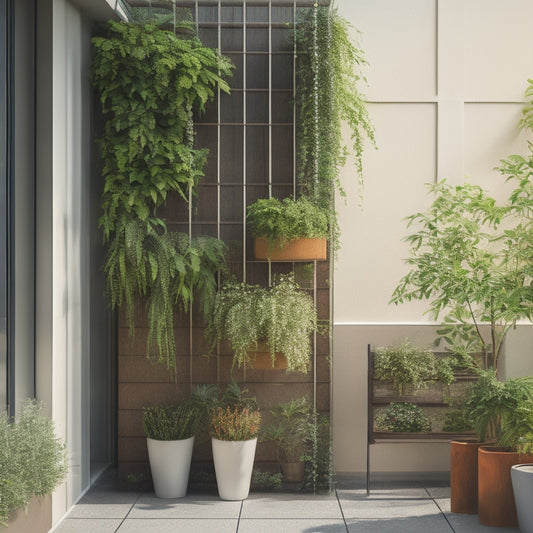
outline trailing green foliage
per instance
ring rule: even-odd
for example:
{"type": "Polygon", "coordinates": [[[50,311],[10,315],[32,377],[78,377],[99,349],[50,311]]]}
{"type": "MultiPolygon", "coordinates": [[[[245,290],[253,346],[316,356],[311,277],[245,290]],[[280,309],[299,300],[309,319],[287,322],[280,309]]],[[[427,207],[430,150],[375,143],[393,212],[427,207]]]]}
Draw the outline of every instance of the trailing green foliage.
{"type": "Polygon", "coordinates": [[[228,85],[221,76],[230,74],[230,62],[211,49],[203,47],[197,38],[180,40],[171,32],[162,30],[151,24],[131,24],[109,21],[106,35],[92,38],[95,51],[91,71],[92,81],[100,96],[102,111],[106,120],[102,149],[105,185],[102,201],[104,212],[99,221],[107,242],[133,217],[146,222],[166,199],[169,192],[177,192],[187,201],[189,191],[202,177],[207,151],[193,148],[191,124],[193,110],[203,111],[206,103],[214,98],[217,88],[229,93],[228,85]]]}
{"type": "MultiPolygon", "coordinates": [[[[296,72],[297,152],[299,164],[298,184],[300,193],[306,195],[318,205],[332,211],[334,189],[345,195],[339,177],[339,170],[345,164],[348,150],[343,140],[342,127],[345,123],[351,134],[350,146],[356,160],[356,172],[362,185],[362,159],[366,138],[374,145],[374,130],[369,117],[365,101],[359,90],[361,78],[360,69],[366,65],[363,52],[352,43],[349,24],[336,10],[316,5],[313,9],[300,9],[295,35],[297,54],[296,72]]],[[[336,229],[335,213],[331,213],[332,230],[336,229]]]]}
{"type": "Polygon", "coordinates": [[[291,462],[299,462],[306,449],[306,445],[308,445],[309,437],[308,431],[311,412],[311,405],[308,398],[304,396],[276,406],[269,410],[273,418],[272,422],[265,427],[260,438],[264,442],[273,442],[276,446],[278,461],[291,462]]]}
{"type": "Polygon", "coordinates": [[[415,388],[420,388],[429,382],[440,381],[445,384],[450,384],[454,381],[453,370],[447,359],[439,361],[430,349],[414,345],[406,340],[403,344],[379,348],[375,350],[374,365],[374,378],[383,381],[392,381],[394,386],[401,396],[404,385],[411,385],[415,388]]]}
{"type": "Polygon", "coordinates": [[[187,236],[169,231],[164,220],[157,216],[157,210],[166,200],[169,194],[179,194],[186,200],[203,173],[207,151],[195,148],[192,121],[193,110],[203,111],[206,103],[214,98],[218,87],[228,93],[229,87],[222,77],[230,73],[230,62],[215,51],[204,47],[196,37],[183,40],[153,24],[129,24],[109,21],[106,35],[93,38],[95,52],[91,70],[92,81],[100,96],[105,123],[102,151],[105,185],[102,197],[103,214],[99,221],[109,248],[105,267],[108,293],[113,307],[125,305],[130,329],[133,335],[135,302],[146,298],[149,327],[147,354],[157,348],[157,359],[175,373],[175,342],[173,328],[173,309],[177,304],[188,310],[195,294],[199,296],[204,312],[208,314],[216,284],[216,271],[225,264],[226,246],[213,238],[199,238],[190,243],[187,236]]]}
{"type": "Polygon", "coordinates": [[[52,493],[63,480],[67,473],[66,451],[64,443],[56,436],[53,421],[41,415],[42,406],[29,399],[18,412],[16,419],[10,419],[4,410],[0,411],[0,524],[7,525],[10,513],[15,510],[26,507],[34,496],[44,496],[52,493]]]}
{"type": "Polygon", "coordinates": [[[280,200],[276,198],[262,199],[247,207],[247,222],[252,236],[268,239],[271,252],[275,242],[281,247],[292,239],[321,237],[326,239],[329,235],[329,210],[319,207],[303,195],[296,202],[290,198],[280,200]]]}
{"type": "Polygon", "coordinates": [[[253,354],[258,351],[259,343],[266,343],[274,364],[277,351],[282,353],[287,359],[288,366],[287,371],[307,372],[310,366],[311,344],[311,334],[317,330],[317,312],[311,297],[300,289],[292,276],[280,276],[269,290],[256,285],[232,283],[224,285],[216,296],[213,314],[207,332],[213,350],[218,340],[227,340],[231,343],[234,354],[234,363],[239,367],[246,364],[253,366],[253,354]]]}
{"type": "Polygon", "coordinates": [[[425,411],[413,403],[407,402],[391,402],[390,406],[379,411],[375,418],[375,423],[377,431],[392,432],[431,432],[431,422],[425,411]]]}
{"type": "Polygon", "coordinates": [[[170,371],[175,371],[174,309],[176,305],[187,311],[192,303],[194,294],[198,295],[205,317],[210,313],[217,285],[216,271],[225,265],[226,247],[224,243],[212,237],[198,237],[189,242],[189,238],[186,234],[162,230],[153,224],[154,219],[144,222],[132,217],[110,243],[105,268],[107,275],[107,291],[113,307],[125,305],[130,329],[133,335],[135,303],[138,296],[146,301],[149,329],[147,345],[147,355],[152,356],[154,346],[157,348],[157,360],[165,364],[170,371]]]}
{"type": "Polygon", "coordinates": [[[313,409],[307,423],[307,437],[304,443],[305,452],[302,457],[305,462],[305,467],[304,480],[302,484],[302,488],[311,490],[315,493],[321,490],[330,491],[333,478],[333,467],[332,438],[329,417],[313,409]]]}
{"type": "Polygon", "coordinates": [[[162,441],[181,440],[195,436],[200,418],[199,417],[199,410],[192,400],[190,400],[177,405],[156,405],[144,407],[142,414],[142,421],[144,433],[148,438],[162,441]]]}

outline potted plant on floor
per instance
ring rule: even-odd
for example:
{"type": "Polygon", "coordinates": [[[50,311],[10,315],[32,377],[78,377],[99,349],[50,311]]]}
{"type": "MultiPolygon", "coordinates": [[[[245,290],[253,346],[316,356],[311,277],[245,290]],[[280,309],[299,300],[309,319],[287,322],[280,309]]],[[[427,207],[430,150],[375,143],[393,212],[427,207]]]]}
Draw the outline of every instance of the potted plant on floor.
{"type": "Polygon", "coordinates": [[[276,447],[277,458],[283,475],[283,479],[287,482],[302,482],[304,477],[304,464],[302,457],[306,451],[306,446],[309,436],[309,420],[311,412],[311,405],[308,398],[304,396],[274,407],[270,410],[273,420],[264,430],[260,440],[267,442],[273,442],[276,447]]]}
{"type": "Polygon", "coordinates": [[[190,400],[179,405],[166,406],[158,405],[144,407],[142,420],[144,432],[147,438],[147,443],[150,466],[156,496],[160,498],[180,498],[186,496],[194,441],[198,425],[198,410],[190,400]]]}
{"type": "Polygon", "coordinates": [[[533,455],[520,457],[518,451],[518,445],[521,437],[533,431],[530,419],[524,418],[524,412],[528,412],[533,404],[533,380],[526,378],[515,378],[502,382],[497,379],[496,373],[493,369],[482,373],[478,381],[471,386],[468,399],[466,403],[466,409],[481,442],[492,441],[497,444],[480,446],[478,452],[478,490],[479,520],[483,525],[512,527],[518,525],[513,496],[510,470],[511,466],[525,461],[533,462],[533,455]]]}
{"type": "Polygon", "coordinates": [[[18,411],[15,419],[9,418],[4,408],[0,412],[0,524],[7,527],[12,512],[27,507],[34,497],[43,497],[52,493],[63,481],[67,473],[66,445],[56,435],[53,421],[41,415],[42,405],[28,399],[18,411]]]}
{"type": "Polygon", "coordinates": [[[212,409],[210,424],[210,432],[212,439],[213,456],[218,490],[220,498],[224,500],[242,500],[248,497],[257,441],[257,435],[259,431],[261,416],[257,410],[250,410],[248,406],[236,405],[234,407],[218,405],[212,409]]]}
{"type": "Polygon", "coordinates": [[[296,201],[290,198],[281,200],[277,198],[261,199],[247,207],[247,223],[251,233],[255,237],[254,246],[255,259],[261,260],[284,261],[302,261],[327,260],[327,239],[329,230],[328,211],[320,207],[307,198],[302,196],[296,201]]]}
{"type": "Polygon", "coordinates": [[[312,298],[299,288],[292,276],[280,276],[269,289],[254,285],[231,283],[226,284],[216,295],[213,315],[207,331],[213,349],[218,341],[228,340],[231,344],[234,353],[233,363],[239,367],[246,365],[258,368],[258,351],[266,353],[268,367],[272,368],[284,356],[287,371],[307,372],[310,366],[311,344],[311,334],[317,330],[317,313],[312,298]],[[261,351],[261,345],[266,347],[261,351]]]}
{"type": "MultiPolygon", "coordinates": [[[[531,306],[523,304],[531,301],[531,268],[529,258],[533,253],[533,241],[529,237],[531,233],[531,222],[525,205],[519,206],[519,199],[527,197],[528,179],[520,179],[517,171],[509,166],[504,172],[514,178],[517,185],[506,203],[500,204],[479,186],[468,184],[452,186],[443,181],[429,187],[434,200],[427,211],[408,217],[409,225],[418,228],[405,239],[410,245],[410,256],[406,261],[412,268],[401,280],[390,301],[396,304],[413,300],[429,300],[429,314],[435,319],[445,314],[437,343],[444,340],[447,349],[457,357],[462,365],[475,372],[497,368],[503,342],[507,333],[518,320],[531,318],[531,306]]],[[[477,513],[477,450],[480,442],[454,441],[451,445],[451,511],[472,514],[477,513]]]]}

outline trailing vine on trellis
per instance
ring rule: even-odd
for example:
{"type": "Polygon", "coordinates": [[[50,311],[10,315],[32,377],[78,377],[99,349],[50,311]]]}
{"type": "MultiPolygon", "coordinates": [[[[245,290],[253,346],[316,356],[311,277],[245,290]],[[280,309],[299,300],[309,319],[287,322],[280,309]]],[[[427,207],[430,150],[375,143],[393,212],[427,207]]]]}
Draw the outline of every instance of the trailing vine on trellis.
{"type": "Polygon", "coordinates": [[[298,11],[300,16],[295,31],[297,55],[296,72],[297,139],[298,175],[298,193],[307,196],[322,207],[330,209],[334,242],[339,238],[333,201],[335,190],[345,197],[345,193],[339,178],[340,168],[345,164],[349,151],[353,151],[360,188],[363,184],[363,168],[362,159],[366,138],[375,146],[374,129],[371,123],[364,98],[358,88],[362,77],[358,70],[367,64],[362,51],[353,44],[350,37],[350,24],[335,10],[315,4],[314,8],[298,11]],[[342,131],[343,122],[347,124],[351,134],[350,143],[344,143],[342,131]]]}
{"type": "Polygon", "coordinates": [[[229,87],[222,77],[231,73],[231,62],[213,50],[204,47],[196,37],[181,39],[153,24],[128,24],[110,21],[106,34],[93,38],[95,53],[91,70],[92,81],[100,96],[105,123],[102,142],[103,172],[105,183],[102,199],[103,212],[99,222],[109,249],[105,267],[109,297],[113,307],[125,305],[130,331],[133,335],[136,298],[146,299],[149,327],[147,352],[150,356],[156,347],[158,360],[165,363],[171,371],[175,371],[175,344],[173,328],[173,307],[177,304],[189,309],[196,291],[207,313],[216,286],[216,270],[225,264],[226,246],[216,239],[205,237],[189,242],[189,236],[169,231],[164,220],[157,215],[157,210],[166,200],[169,194],[179,194],[186,202],[202,175],[208,151],[194,147],[191,117],[194,110],[202,112],[207,102],[213,99],[218,88],[229,93],[229,87]]]}

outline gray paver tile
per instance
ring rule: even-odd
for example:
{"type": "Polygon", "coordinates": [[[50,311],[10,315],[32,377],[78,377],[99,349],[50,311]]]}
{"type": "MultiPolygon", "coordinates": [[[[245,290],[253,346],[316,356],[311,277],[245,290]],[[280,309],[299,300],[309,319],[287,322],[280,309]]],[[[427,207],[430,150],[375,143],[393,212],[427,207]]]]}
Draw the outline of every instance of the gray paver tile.
{"type": "Polygon", "coordinates": [[[446,498],[450,499],[450,487],[427,487],[427,491],[428,491],[432,498],[436,499],[437,498],[443,499],[446,498]]]}
{"type": "Polygon", "coordinates": [[[58,526],[51,531],[54,533],[114,533],[122,521],[121,519],[106,519],[90,518],[92,519],[65,518],[58,526]]]}
{"type": "Polygon", "coordinates": [[[172,518],[191,518],[195,519],[202,518],[233,519],[238,519],[241,508],[241,501],[224,501],[214,495],[191,495],[178,499],[161,499],[152,494],[140,496],[128,517],[138,519],[143,518],[147,519],[172,518]]]}
{"type": "Polygon", "coordinates": [[[237,529],[238,520],[234,519],[165,519],[161,518],[147,519],[131,519],[127,518],[116,533],[217,533],[236,533],[237,529]]]}
{"type": "Polygon", "coordinates": [[[243,506],[241,518],[289,518],[342,519],[342,514],[337,499],[334,494],[324,495],[298,494],[252,494],[248,499],[243,501],[243,506]]]}
{"type": "Polygon", "coordinates": [[[491,527],[485,526],[479,523],[477,515],[470,515],[451,513],[450,510],[450,501],[448,497],[443,499],[436,499],[436,502],[445,514],[446,517],[456,533],[517,533],[519,528],[513,528],[491,527]]]}
{"type": "Polygon", "coordinates": [[[107,491],[103,492],[93,491],[83,497],[74,507],[70,512],[68,518],[125,518],[133,505],[139,496],[137,493],[126,493],[107,491]]]}
{"type": "Polygon", "coordinates": [[[325,519],[272,519],[268,520],[260,519],[241,519],[239,526],[238,533],[346,533],[346,528],[343,520],[325,519]]]}
{"type": "Polygon", "coordinates": [[[341,500],[374,499],[430,499],[430,496],[424,488],[415,488],[403,489],[379,489],[371,490],[369,496],[367,496],[366,489],[338,489],[336,493],[341,500]]]}
{"type": "Polygon", "coordinates": [[[348,500],[344,498],[340,500],[343,511],[346,518],[362,519],[371,519],[380,518],[387,519],[417,517],[430,517],[439,516],[443,518],[439,507],[431,500],[384,499],[348,500]]]}
{"type": "Polygon", "coordinates": [[[449,533],[453,532],[441,513],[440,515],[412,516],[389,518],[378,518],[362,520],[356,519],[346,519],[349,533],[449,533]]]}

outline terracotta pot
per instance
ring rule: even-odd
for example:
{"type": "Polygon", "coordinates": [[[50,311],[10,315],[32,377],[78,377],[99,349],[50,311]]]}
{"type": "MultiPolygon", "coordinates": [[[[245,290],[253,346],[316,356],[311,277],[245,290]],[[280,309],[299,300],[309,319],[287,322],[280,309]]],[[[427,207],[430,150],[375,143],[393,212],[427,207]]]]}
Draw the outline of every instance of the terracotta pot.
{"type": "Polygon", "coordinates": [[[451,512],[463,514],[477,514],[478,510],[478,448],[488,443],[481,443],[473,439],[469,440],[458,440],[450,442],[451,466],[450,474],[451,508],[451,512]]]}
{"type": "Polygon", "coordinates": [[[280,465],[283,476],[284,481],[289,482],[302,482],[304,477],[304,463],[300,461],[296,462],[281,462],[280,465]]]}
{"type": "Polygon", "coordinates": [[[251,367],[256,370],[264,370],[283,369],[287,369],[288,366],[286,357],[282,354],[278,353],[275,354],[275,360],[273,365],[270,352],[258,352],[250,354],[251,363],[251,367]]]}
{"type": "Polygon", "coordinates": [[[520,455],[507,449],[490,446],[481,446],[478,451],[478,489],[479,521],[482,525],[502,527],[517,527],[518,523],[511,478],[511,466],[522,463],[533,462],[533,455],[520,455]]]}
{"type": "Polygon", "coordinates": [[[269,251],[269,247],[268,240],[263,238],[256,238],[254,242],[254,251],[255,259],[260,260],[285,261],[311,261],[315,260],[320,261],[327,259],[327,240],[324,238],[298,239],[292,240],[280,247],[275,241],[272,251],[269,251]]]}

